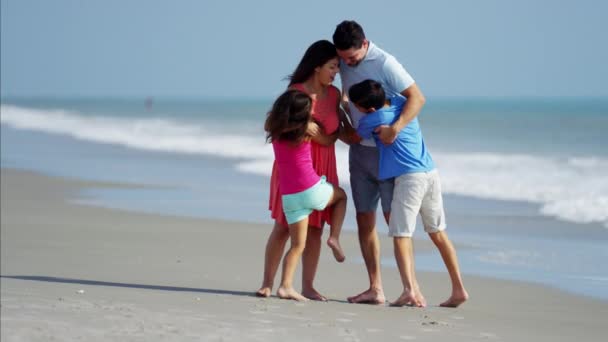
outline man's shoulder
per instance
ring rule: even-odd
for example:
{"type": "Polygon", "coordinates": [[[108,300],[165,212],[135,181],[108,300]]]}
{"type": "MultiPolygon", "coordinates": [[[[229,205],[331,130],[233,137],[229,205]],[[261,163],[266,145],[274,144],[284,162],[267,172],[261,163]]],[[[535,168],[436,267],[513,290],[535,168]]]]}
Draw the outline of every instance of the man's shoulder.
{"type": "Polygon", "coordinates": [[[391,55],[370,41],[367,58],[366,59],[370,62],[376,63],[380,63],[384,64],[388,58],[393,56],[391,55]]]}

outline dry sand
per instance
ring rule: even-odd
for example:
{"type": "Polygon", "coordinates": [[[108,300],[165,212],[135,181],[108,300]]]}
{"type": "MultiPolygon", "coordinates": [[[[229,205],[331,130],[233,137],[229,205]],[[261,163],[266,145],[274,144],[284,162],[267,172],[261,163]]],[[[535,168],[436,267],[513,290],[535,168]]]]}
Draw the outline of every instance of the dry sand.
{"type": "MultiPolygon", "coordinates": [[[[347,232],[342,236],[348,259],[345,264],[336,264],[328,249],[324,248],[316,281],[317,287],[331,301],[301,303],[273,298],[261,299],[253,296],[261,281],[264,245],[270,226],[243,223],[149,215],[77,205],[69,200],[78,198],[80,188],[90,186],[119,186],[53,178],[23,171],[3,169],[1,178],[1,341],[271,341],[474,341],[478,340],[527,341],[603,341],[607,332],[608,302],[573,295],[537,285],[465,276],[465,283],[471,295],[471,300],[455,310],[437,307],[449,294],[449,282],[445,273],[419,273],[419,280],[430,306],[425,309],[349,304],[344,299],[364,289],[367,279],[363,265],[352,261],[361,259],[356,236],[347,232]]],[[[400,288],[396,269],[384,268],[383,273],[386,294],[389,300],[399,296],[400,288]]],[[[383,256],[392,256],[390,239],[382,236],[383,256]]]]}

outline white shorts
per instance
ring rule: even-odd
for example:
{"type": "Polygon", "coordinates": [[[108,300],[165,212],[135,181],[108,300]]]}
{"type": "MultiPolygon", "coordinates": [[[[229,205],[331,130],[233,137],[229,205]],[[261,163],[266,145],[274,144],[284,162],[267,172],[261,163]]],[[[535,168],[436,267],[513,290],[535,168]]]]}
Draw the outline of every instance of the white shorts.
{"type": "Polygon", "coordinates": [[[416,216],[420,213],[426,233],[433,233],[441,231],[446,228],[445,217],[439,175],[436,169],[429,172],[424,172],[404,174],[395,178],[395,184],[389,223],[389,236],[394,237],[411,237],[415,231],[416,221],[416,216]]]}

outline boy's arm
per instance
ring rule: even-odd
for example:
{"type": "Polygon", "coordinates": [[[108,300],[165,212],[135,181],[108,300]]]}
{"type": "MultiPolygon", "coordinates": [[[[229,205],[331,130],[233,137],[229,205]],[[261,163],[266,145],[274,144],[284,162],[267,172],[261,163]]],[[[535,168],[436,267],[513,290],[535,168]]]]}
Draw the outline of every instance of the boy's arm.
{"type": "Polygon", "coordinates": [[[378,120],[374,120],[374,114],[367,114],[366,116],[362,117],[360,121],[359,120],[359,125],[357,129],[357,133],[361,138],[366,139],[370,139],[374,136],[372,135],[378,126],[378,120]]]}
{"type": "Polygon", "coordinates": [[[400,131],[412,120],[416,117],[424,105],[426,100],[424,96],[416,84],[415,83],[400,93],[406,98],[406,102],[397,120],[391,125],[381,125],[376,131],[379,135],[380,140],[386,145],[393,143],[400,131]]]}

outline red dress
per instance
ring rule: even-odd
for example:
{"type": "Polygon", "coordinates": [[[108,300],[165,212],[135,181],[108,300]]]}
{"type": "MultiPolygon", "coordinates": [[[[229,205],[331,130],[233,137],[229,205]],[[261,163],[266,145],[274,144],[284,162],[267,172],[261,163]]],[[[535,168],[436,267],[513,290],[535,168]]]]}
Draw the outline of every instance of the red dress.
{"type": "MultiPolygon", "coordinates": [[[[339,97],[339,92],[335,86],[329,86],[325,98],[321,99],[313,99],[312,110],[313,118],[321,125],[327,135],[335,133],[339,126],[339,119],[337,111],[337,105],[339,97]]],[[[339,185],[336,164],[335,148],[334,144],[328,146],[324,146],[312,141],[311,151],[313,166],[318,175],[325,176],[328,182],[334,185],[339,185]]],[[[269,210],[271,211],[271,217],[286,228],[288,225],[284,215],[279,187],[279,175],[275,159],[273,166],[270,184],[269,210]]],[[[322,228],[325,222],[329,222],[331,218],[332,207],[328,207],[323,211],[314,211],[309,217],[309,226],[322,228]]],[[[294,84],[293,87],[299,90],[306,92],[303,84],[294,84]]]]}

